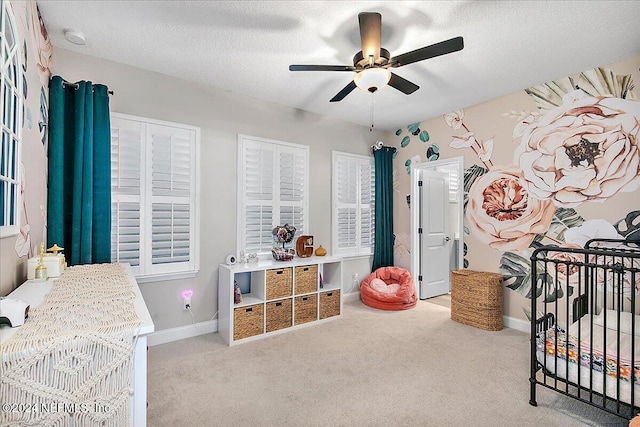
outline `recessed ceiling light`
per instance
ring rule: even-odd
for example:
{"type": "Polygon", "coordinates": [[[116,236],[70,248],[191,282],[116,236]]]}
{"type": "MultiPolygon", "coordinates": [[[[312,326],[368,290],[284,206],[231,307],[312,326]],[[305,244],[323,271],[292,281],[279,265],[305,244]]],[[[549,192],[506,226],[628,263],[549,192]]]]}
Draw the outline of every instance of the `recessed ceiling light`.
{"type": "Polygon", "coordinates": [[[84,36],[82,33],[71,30],[65,30],[64,33],[66,40],[67,40],[71,43],[78,45],[85,45],[86,41],[84,36]]]}

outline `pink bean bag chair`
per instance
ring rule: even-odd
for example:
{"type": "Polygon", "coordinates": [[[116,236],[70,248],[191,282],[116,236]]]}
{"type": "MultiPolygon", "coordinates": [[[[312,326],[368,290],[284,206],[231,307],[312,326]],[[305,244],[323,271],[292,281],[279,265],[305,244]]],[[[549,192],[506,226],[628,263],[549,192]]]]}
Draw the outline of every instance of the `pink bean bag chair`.
{"type": "Polygon", "coordinates": [[[412,308],[416,305],[417,299],[416,289],[410,272],[402,268],[390,266],[391,267],[382,267],[377,269],[363,280],[360,287],[360,291],[361,299],[364,304],[374,308],[385,310],[403,310],[412,308]]]}

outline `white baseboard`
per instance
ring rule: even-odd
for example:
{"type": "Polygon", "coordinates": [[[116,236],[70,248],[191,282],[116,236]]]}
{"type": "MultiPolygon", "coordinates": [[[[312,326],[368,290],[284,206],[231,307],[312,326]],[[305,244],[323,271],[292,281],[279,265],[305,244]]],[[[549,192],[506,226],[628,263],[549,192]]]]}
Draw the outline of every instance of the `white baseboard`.
{"type": "MultiPolygon", "coordinates": [[[[161,330],[153,333],[148,336],[148,346],[154,346],[209,333],[218,332],[218,320],[212,320],[189,325],[161,330]]],[[[359,291],[344,294],[343,300],[344,302],[357,301],[361,300],[359,291]]]]}
{"type": "Polygon", "coordinates": [[[218,322],[216,319],[185,326],[161,330],[153,333],[148,336],[148,346],[153,346],[167,343],[204,334],[216,332],[218,331],[218,322]]]}
{"type": "MultiPolygon", "coordinates": [[[[218,331],[218,320],[211,320],[190,325],[162,330],[153,333],[148,336],[148,346],[154,346],[209,333],[213,333],[218,331]]],[[[503,320],[503,326],[524,332],[529,333],[531,327],[529,322],[504,315],[503,320]]],[[[343,302],[360,301],[360,292],[351,292],[343,296],[343,302]]]]}
{"type": "MultiPolygon", "coordinates": [[[[503,326],[509,328],[528,333],[530,333],[531,327],[530,323],[527,321],[515,318],[508,316],[503,316],[503,326]]],[[[360,292],[358,291],[343,294],[343,302],[360,301],[360,292]]]]}
{"type": "Polygon", "coordinates": [[[358,301],[360,300],[360,292],[358,291],[353,292],[347,293],[343,295],[343,302],[347,302],[358,301]]]}
{"type": "Polygon", "coordinates": [[[506,327],[524,332],[530,333],[531,329],[531,325],[530,322],[515,318],[507,316],[503,316],[503,323],[504,327],[506,327]]]}

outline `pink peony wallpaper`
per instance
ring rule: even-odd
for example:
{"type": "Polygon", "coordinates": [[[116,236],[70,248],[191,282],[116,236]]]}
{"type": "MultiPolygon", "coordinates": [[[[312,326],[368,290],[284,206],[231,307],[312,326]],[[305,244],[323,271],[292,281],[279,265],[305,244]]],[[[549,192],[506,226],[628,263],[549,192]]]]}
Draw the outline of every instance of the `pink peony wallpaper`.
{"type": "Polygon", "coordinates": [[[640,102],[607,96],[592,97],[577,89],[563,97],[563,104],[536,118],[529,116],[516,127],[513,137],[521,142],[514,154],[514,162],[520,166],[532,195],[540,199],[551,200],[558,207],[575,207],[586,201],[604,201],[621,191],[629,192],[637,190],[640,185],[640,155],[638,149],[640,130],[640,102]]]}
{"type": "MultiPolygon", "coordinates": [[[[522,320],[532,292],[540,293],[540,289],[531,289],[529,257],[536,247],[552,244],[564,247],[583,246],[588,239],[595,237],[640,237],[640,102],[633,91],[635,82],[640,82],[640,56],[620,63],[592,70],[527,89],[522,92],[456,111],[396,131],[398,151],[395,161],[396,177],[395,226],[397,235],[410,235],[409,207],[403,200],[410,191],[410,164],[448,158],[463,155],[465,164],[464,189],[465,266],[474,270],[501,272],[505,278],[505,315],[522,320]],[[411,130],[417,127],[428,136],[417,139],[411,130]]],[[[573,290],[562,287],[575,285],[574,272],[558,270],[557,287],[546,298],[550,301],[573,290]]]]}

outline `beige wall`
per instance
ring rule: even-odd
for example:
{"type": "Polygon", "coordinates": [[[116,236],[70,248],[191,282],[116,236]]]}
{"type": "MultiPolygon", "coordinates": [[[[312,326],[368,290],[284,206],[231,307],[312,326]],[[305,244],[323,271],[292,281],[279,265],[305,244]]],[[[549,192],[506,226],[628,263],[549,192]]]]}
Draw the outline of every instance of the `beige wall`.
{"type": "Polygon", "coordinates": [[[9,4],[14,14],[20,55],[22,66],[19,72],[19,77],[26,86],[22,91],[26,94],[22,129],[21,164],[24,179],[22,183],[23,193],[19,209],[21,234],[0,239],[0,295],[5,295],[26,280],[26,269],[27,259],[36,254],[41,243],[45,239],[46,193],[47,146],[46,137],[46,127],[40,128],[39,122],[47,124],[47,119],[40,111],[48,111],[48,91],[49,71],[53,50],[45,30],[44,35],[35,2],[27,1],[10,1],[9,4]]]}
{"type": "MultiPolygon", "coordinates": [[[[475,165],[486,166],[471,148],[453,148],[450,144],[455,136],[460,136],[470,131],[475,133],[475,138],[486,146],[488,140],[493,140],[493,148],[488,169],[495,170],[502,166],[518,164],[514,154],[522,139],[514,137],[514,131],[521,121],[532,112],[537,117],[544,116],[549,110],[538,108],[538,104],[524,91],[463,109],[463,121],[465,128],[454,129],[446,123],[444,117],[439,117],[419,123],[420,129],[429,133],[429,142],[422,142],[419,137],[411,134],[406,127],[398,130],[394,138],[394,144],[400,152],[394,162],[398,182],[395,203],[395,233],[410,233],[410,212],[405,200],[406,194],[410,193],[410,175],[406,172],[405,161],[410,160],[424,162],[428,161],[426,154],[428,147],[435,143],[439,148],[440,160],[463,155],[465,169],[475,165]],[[410,142],[402,148],[402,141],[407,135],[410,142]]],[[[611,224],[615,224],[631,212],[640,211],[640,192],[638,188],[640,178],[636,169],[640,156],[638,145],[640,115],[636,92],[627,95],[626,99],[617,99],[621,111],[628,114],[627,122],[637,124],[623,131],[633,134],[629,139],[632,147],[635,143],[635,151],[617,158],[635,159],[636,163],[631,162],[628,166],[636,176],[624,190],[634,191],[616,191],[613,195],[604,197],[600,200],[587,200],[574,207],[575,211],[585,220],[604,220],[611,224]]],[[[513,244],[511,248],[500,248],[501,241],[497,239],[491,244],[471,225],[469,218],[465,216],[464,224],[470,231],[470,235],[465,235],[464,240],[468,247],[469,269],[498,272],[502,255],[507,251],[527,258],[531,255],[529,245],[513,244]]],[[[530,306],[530,300],[518,292],[504,288],[505,315],[524,320],[523,306],[530,306]]],[[[631,75],[637,89],[640,82],[640,57],[635,57],[606,67],[618,76],[631,75]]],[[[584,78],[574,75],[574,83],[586,88],[592,93],[602,94],[604,89],[592,89],[584,78]]],[[[542,197],[530,197],[529,203],[544,203],[542,197]]],[[[542,235],[549,229],[548,224],[545,228],[534,232],[542,235]]],[[[549,237],[542,239],[544,244],[554,243],[549,237]]],[[[527,231],[537,226],[532,223],[526,225],[527,231]]],[[[565,84],[570,81],[565,78],[556,82],[565,84]]],[[[523,169],[532,170],[529,166],[523,165],[523,169]]]]}
{"type": "MultiPolygon", "coordinates": [[[[200,272],[194,279],[140,284],[142,293],[158,330],[191,324],[191,316],[181,308],[179,292],[187,287],[194,288],[193,309],[197,322],[210,320],[217,309],[218,264],[223,263],[227,254],[236,251],[236,189],[237,133],[308,145],[310,149],[310,233],[314,235],[315,241],[331,251],[331,150],[337,150],[368,155],[371,146],[377,139],[390,140],[390,134],[377,132],[370,133],[367,127],[358,126],[287,107],[187,82],[182,80],[124,65],[94,58],[57,48],[53,73],[71,81],[86,80],[107,85],[115,94],[110,97],[110,111],[193,125],[201,128],[201,171],[200,272]]],[[[352,273],[358,273],[360,278],[369,273],[370,259],[345,262],[345,286],[350,286],[352,273]]]]}

